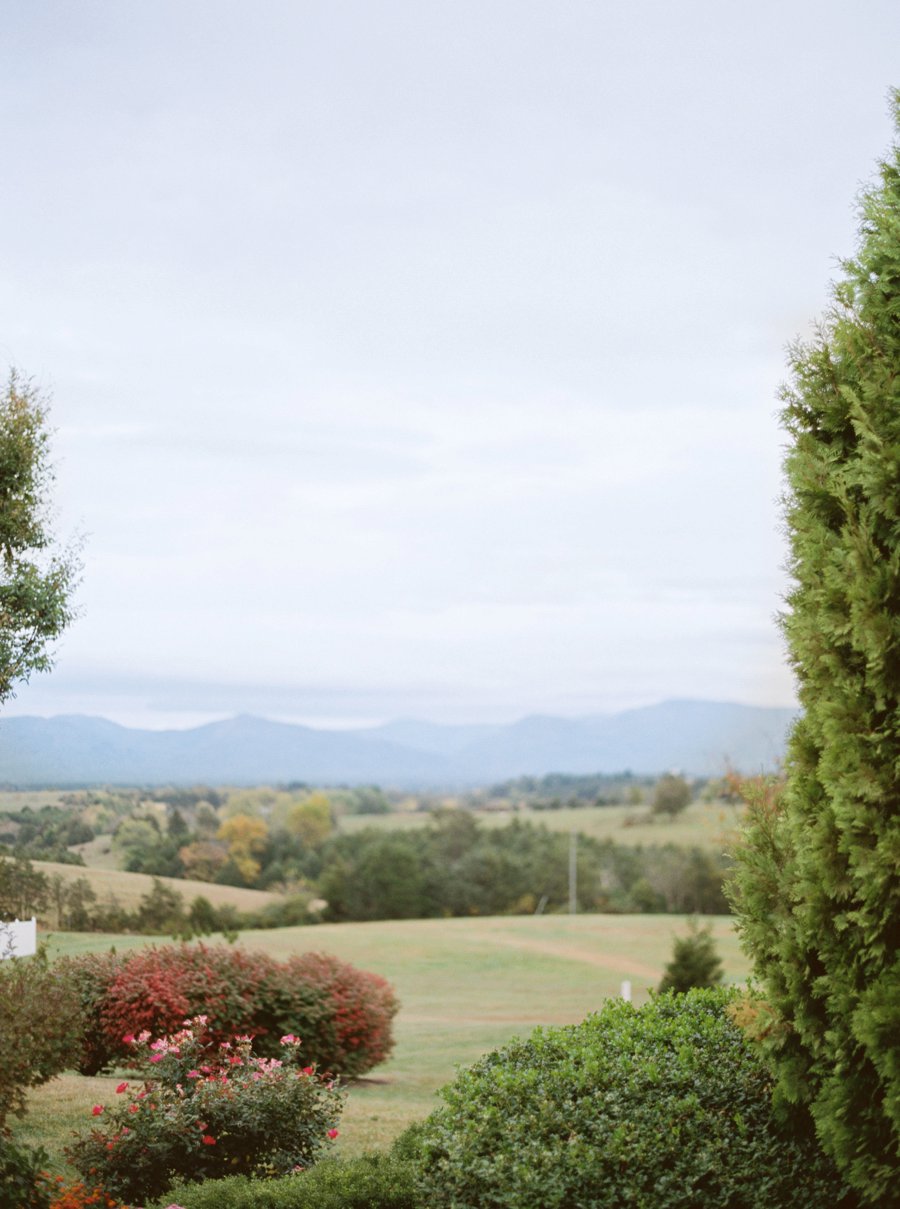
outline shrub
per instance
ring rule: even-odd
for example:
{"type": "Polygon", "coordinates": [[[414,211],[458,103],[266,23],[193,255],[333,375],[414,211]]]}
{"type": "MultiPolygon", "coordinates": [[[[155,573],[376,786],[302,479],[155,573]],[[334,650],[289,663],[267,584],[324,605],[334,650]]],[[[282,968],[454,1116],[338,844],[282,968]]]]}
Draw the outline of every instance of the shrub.
{"type": "Polygon", "coordinates": [[[108,989],[122,968],[126,958],[111,950],[104,953],[88,953],[58,960],[54,966],[76,993],[80,1009],[81,1037],[76,1047],[77,1059],[73,1064],[81,1074],[94,1075],[110,1063],[113,1056],[102,1023],[101,1013],[108,989]]]}
{"type": "Polygon", "coordinates": [[[733,995],[720,990],[694,990],[685,995],[662,995],[638,1010],[617,999],[576,1027],[541,1030],[483,1058],[441,1092],[447,1104],[429,1117],[411,1147],[419,1156],[421,1202],[434,1208],[564,1209],[575,1205],[601,1209],[629,1205],[653,1209],[684,1207],[764,1209],[803,1205],[851,1206],[856,1203],[806,1127],[777,1121],[771,1107],[771,1079],[726,1009],[733,995]]]}
{"type": "Polygon", "coordinates": [[[48,1209],[50,1198],[49,1186],[43,1176],[43,1168],[49,1159],[45,1151],[17,1145],[0,1133],[0,1204],[5,1209],[48,1209]]]}
{"type": "MultiPolygon", "coordinates": [[[[311,988],[324,999],[328,1011],[319,1014],[318,1022],[309,1021],[304,1037],[307,1053],[315,1055],[315,1060],[322,1069],[346,1076],[359,1076],[387,1059],[393,1047],[392,1022],[399,1007],[390,984],[378,975],[362,971],[325,953],[307,953],[290,959],[285,963],[283,979],[289,1005],[299,988],[311,988]]],[[[298,1019],[303,1015],[303,1004],[298,1002],[295,1014],[298,1019]]]]}
{"type": "Polygon", "coordinates": [[[207,1037],[214,1043],[237,1033],[253,1034],[256,1053],[273,1057],[279,1054],[278,1038],[289,1032],[302,1037],[306,1061],[335,1074],[359,1075],[385,1059],[392,1046],[391,1025],[397,1006],[393,991],[383,979],[323,954],[309,954],[281,963],[264,954],[252,954],[230,946],[181,945],[148,948],[121,958],[111,954],[69,958],[60,963],[82,995],[87,1019],[80,1070],[90,1075],[111,1064],[129,1060],[130,1052],[122,1037],[145,1030],[158,1036],[176,1030],[185,1018],[202,1012],[208,1019],[207,1037]]]}
{"type": "Polygon", "coordinates": [[[0,961],[0,1123],[1,1130],[9,1114],[23,1116],[26,1089],[43,1083],[70,1065],[72,1052],[77,1050],[81,1028],[81,1022],[77,992],[58,968],[48,963],[45,952],[42,948],[35,956],[13,957],[0,961]]]}
{"type": "Polygon", "coordinates": [[[104,1123],[67,1149],[68,1158],[87,1181],[99,1183],[110,1195],[131,1201],[161,1194],[178,1175],[192,1182],[229,1174],[277,1175],[309,1166],[336,1133],[343,1101],[332,1083],[321,1080],[310,1066],[300,1068],[299,1041],[289,1034],[282,1039],[283,1060],[253,1056],[249,1036],[238,1037],[209,1050],[206,1017],[190,1019],[178,1033],[152,1041],[146,1032],[133,1039],[134,1057],[153,1074],[140,1088],[122,1081],[116,1090],[121,1098],[114,1106],[95,1105],[92,1114],[104,1123]]]}
{"type": "Polygon", "coordinates": [[[721,960],[716,952],[713,938],[709,928],[699,928],[694,919],[689,922],[689,934],[685,937],[675,937],[672,959],[667,965],[658,988],[660,992],[670,991],[685,992],[691,989],[716,986],[721,982],[723,974],[721,960]]]}
{"type": "Polygon", "coordinates": [[[421,1209],[415,1187],[413,1166],[392,1156],[381,1154],[368,1154],[359,1157],[343,1159],[326,1158],[307,1171],[282,1178],[262,1181],[241,1177],[228,1177],[198,1185],[176,1185],[156,1204],[155,1209],[167,1209],[173,1200],[184,1209],[421,1209]]]}

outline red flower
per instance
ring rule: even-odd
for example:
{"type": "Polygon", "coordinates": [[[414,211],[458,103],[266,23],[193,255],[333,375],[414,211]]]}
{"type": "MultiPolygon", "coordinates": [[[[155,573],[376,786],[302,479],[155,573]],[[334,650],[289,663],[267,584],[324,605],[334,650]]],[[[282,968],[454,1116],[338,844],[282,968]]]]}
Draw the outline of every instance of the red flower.
{"type": "Polygon", "coordinates": [[[216,1139],[209,1135],[204,1135],[201,1140],[203,1144],[208,1145],[216,1145],[216,1139]]]}
{"type": "Polygon", "coordinates": [[[119,1083],[115,1090],[118,1095],[126,1091],[129,1086],[127,1080],[119,1083]]]}
{"type": "Polygon", "coordinates": [[[333,1128],[327,1131],[327,1136],[332,1139],[336,1138],[339,1134],[339,1129],[333,1128]]]}
{"type": "Polygon", "coordinates": [[[92,1115],[97,1116],[101,1115],[104,1110],[103,1105],[94,1105],[92,1108],[92,1115]]]}

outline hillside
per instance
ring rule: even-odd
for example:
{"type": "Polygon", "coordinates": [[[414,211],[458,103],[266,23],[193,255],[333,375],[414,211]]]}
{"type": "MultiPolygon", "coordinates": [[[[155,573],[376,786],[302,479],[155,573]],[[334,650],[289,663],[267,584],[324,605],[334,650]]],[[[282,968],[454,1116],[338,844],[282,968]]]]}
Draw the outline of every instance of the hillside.
{"type": "MultiPolygon", "coordinates": [[[[73,881],[82,876],[88,880],[101,901],[113,899],[124,909],[132,910],[138,906],[141,898],[150,892],[154,879],[149,875],[104,868],[89,867],[45,861],[33,861],[34,868],[49,876],[59,874],[65,881],[73,881]]],[[[200,881],[162,877],[157,880],[182,895],[188,905],[196,896],[203,896],[215,907],[230,905],[241,911],[253,911],[280,900],[280,896],[269,892],[200,881]]]]}

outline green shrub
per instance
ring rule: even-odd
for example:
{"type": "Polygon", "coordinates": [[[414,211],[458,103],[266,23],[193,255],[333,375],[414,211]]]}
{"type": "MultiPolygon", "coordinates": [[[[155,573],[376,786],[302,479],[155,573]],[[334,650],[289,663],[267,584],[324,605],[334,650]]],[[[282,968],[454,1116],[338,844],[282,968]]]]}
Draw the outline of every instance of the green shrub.
{"type": "Polygon", "coordinates": [[[189,1021],[175,1034],[152,1041],[146,1032],[133,1040],[134,1056],[151,1077],[141,1086],[122,1081],[116,1089],[117,1103],[93,1106],[92,1113],[100,1124],[65,1151],[86,1181],[98,1183],[110,1195],[130,1202],[161,1194],[177,1176],[193,1182],[232,1174],[279,1175],[309,1167],[335,1136],[343,1099],[332,1083],[318,1078],[312,1066],[301,1067],[298,1039],[289,1035],[282,1038],[282,1059],[259,1058],[251,1054],[251,1039],[244,1035],[210,1050],[205,1033],[207,1020],[202,1016],[189,1021]]]}
{"type": "Polygon", "coordinates": [[[48,1161],[48,1156],[42,1148],[33,1149],[15,1144],[0,1133],[0,1204],[5,1209],[46,1209],[50,1201],[50,1185],[43,1177],[42,1173],[48,1161]]]}
{"type": "Polygon", "coordinates": [[[35,956],[5,958],[0,963],[0,1131],[9,1115],[23,1115],[26,1089],[42,1084],[67,1067],[78,1047],[81,1023],[77,991],[57,968],[48,963],[45,952],[42,948],[35,956]]]}
{"type": "Polygon", "coordinates": [[[684,995],[662,995],[638,1010],[617,999],[576,1027],[543,1030],[486,1056],[442,1091],[446,1104],[430,1116],[410,1147],[419,1157],[420,1203],[436,1209],[572,1209],[617,1209],[626,1205],[645,1208],[772,1209],[802,1206],[850,1206],[856,1203],[829,1161],[820,1154],[808,1126],[777,1121],[771,1107],[771,1078],[726,1010],[735,993],[697,989],[684,995]]]}
{"type": "Polygon", "coordinates": [[[423,1209],[415,1189],[412,1164],[384,1154],[370,1154],[355,1158],[322,1160],[308,1171],[282,1178],[262,1181],[241,1177],[229,1177],[196,1185],[177,1185],[172,1187],[166,1197],[156,1203],[155,1209],[166,1209],[173,1201],[184,1209],[423,1209]]]}

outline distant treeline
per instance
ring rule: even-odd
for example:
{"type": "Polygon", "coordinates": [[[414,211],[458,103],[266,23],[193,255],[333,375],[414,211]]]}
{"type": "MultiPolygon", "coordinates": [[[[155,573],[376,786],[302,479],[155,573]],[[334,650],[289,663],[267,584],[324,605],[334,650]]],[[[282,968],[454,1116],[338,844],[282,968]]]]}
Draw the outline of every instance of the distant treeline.
{"type": "Polygon", "coordinates": [[[463,804],[476,809],[493,804],[525,805],[532,809],[556,809],[566,807],[600,806],[624,804],[636,805],[646,800],[652,792],[657,778],[637,775],[627,771],[619,773],[582,775],[554,773],[543,776],[523,776],[497,783],[484,790],[472,791],[463,795],[463,804]]]}
{"type": "MultiPolygon", "coordinates": [[[[569,900],[569,836],[517,819],[503,827],[484,828],[469,811],[439,811],[425,828],[403,832],[368,829],[330,839],[322,848],[317,888],[328,904],[324,918],[338,921],[522,913],[565,910],[569,900]]],[[[697,848],[629,846],[577,836],[576,884],[579,911],[633,912],[724,913],[729,909],[721,887],[728,866],[725,857],[697,848]]]]}

